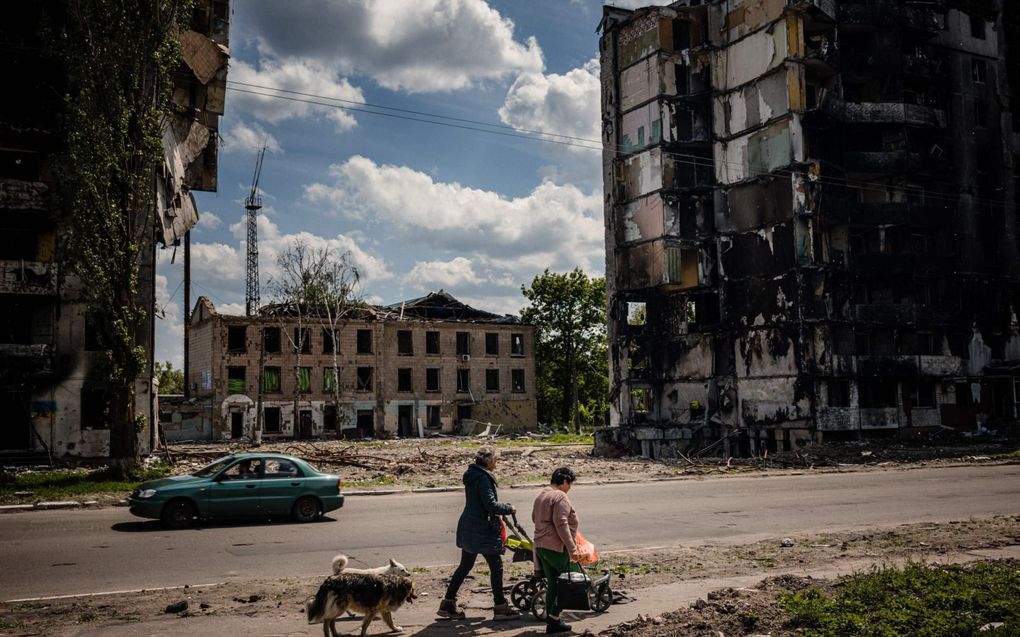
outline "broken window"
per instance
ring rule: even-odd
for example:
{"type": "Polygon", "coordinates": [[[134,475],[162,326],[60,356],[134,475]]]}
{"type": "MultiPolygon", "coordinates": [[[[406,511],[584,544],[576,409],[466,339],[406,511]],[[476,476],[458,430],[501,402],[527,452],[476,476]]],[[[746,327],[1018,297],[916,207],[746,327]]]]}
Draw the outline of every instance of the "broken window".
{"type": "Polygon", "coordinates": [[[295,353],[299,352],[303,354],[311,354],[311,336],[309,328],[294,328],[293,333],[293,350],[295,353]]]}
{"type": "Polygon", "coordinates": [[[230,394],[244,394],[246,391],[246,367],[242,366],[229,366],[227,372],[227,389],[230,394]]]}
{"type": "Polygon", "coordinates": [[[831,380],[827,382],[828,396],[828,405],[831,407],[850,407],[850,390],[849,381],[845,380],[831,380]]]}
{"type": "Polygon", "coordinates": [[[645,302],[627,302],[627,324],[633,326],[641,326],[646,324],[647,320],[647,306],[645,302]]]}
{"type": "Polygon", "coordinates": [[[456,332],[456,342],[457,354],[460,356],[470,356],[471,352],[470,332],[456,332]]]}
{"type": "Polygon", "coordinates": [[[854,353],[859,356],[871,354],[871,334],[867,332],[859,332],[855,334],[854,341],[854,353]]]}
{"type": "Polygon", "coordinates": [[[323,409],[323,431],[336,431],[338,422],[338,411],[336,405],[326,405],[323,409]]]}
{"type": "Polygon", "coordinates": [[[975,99],[973,103],[974,121],[975,126],[984,128],[988,126],[988,106],[986,101],[981,99],[975,99]]]}
{"type": "Polygon", "coordinates": [[[406,356],[413,355],[413,343],[412,332],[409,330],[397,330],[397,345],[398,355],[406,356]]]}
{"type": "Polygon", "coordinates": [[[109,391],[105,389],[81,389],[81,416],[80,425],[82,429],[110,429],[111,401],[112,397],[109,391]]]}
{"type": "Polygon", "coordinates": [[[520,357],[524,356],[524,334],[511,334],[511,356],[520,357]]]}
{"type": "Polygon", "coordinates": [[[440,391],[440,372],[439,368],[426,368],[426,392],[436,392],[440,391]]]}
{"type": "Polygon", "coordinates": [[[975,59],[971,59],[972,81],[975,83],[985,83],[987,70],[986,64],[983,60],[975,59]]]}
{"type": "Polygon", "coordinates": [[[499,369],[486,369],[486,391],[491,393],[500,391],[499,373],[499,369]]]}
{"type": "Polygon", "coordinates": [[[280,328],[276,327],[265,327],[263,330],[263,337],[265,352],[270,353],[279,353],[281,350],[280,328]]]}
{"type": "Polygon", "coordinates": [[[356,389],[360,391],[371,391],[373,384],[373,367],[357,367],[357,384],[356,389]]]}
{"type": "MultiPolygon", "coordinates": [[[[99,325],[99,319],[94,315],[90,314],[86,314],[84,318],[84,351],[101,351],[105,348],[102,347],[99,325]]],[[[30,338],[26,335],[23,339],[16,336],[13,339],[9,338],[4,342],[22,343],[26,343],[30,342],[30,338]]],[[[9,324],[13,321],[5,321],[4,332],[20,332],[29,330],[13,330],[9,329],[9,324]]],[[[11,306],[10,310],[14,310],[13,306],[11,306]]],[[[20,313],[22,317],[25,314],[20,313]]]]}
{"type": "Polygon", "coordinates": [[[437,429],[441,428],[441,413],[439,405],[428,405],[426,413],[426,427],[433,429],[437,429]]]}
{"type": "Polygon", "coordinates": [[[359,329],[357,332],[357,354],[371,354],[373,350],[372,345],[372,330],[366,329],[359,329]]]}
{"type": "Polygon", "coordinates": [[[242,353],[246,352],[246,326],[228,326],[228,352],[233,353],[242,353]]]}
{"type": "Polygon", "coordinates": [[[904,402],[909,402],[913,403],[913,407],[920,408],[932,408],[936,406],[935,387],[934,382],[924,381],[903,384],[903,394],[904,402]]]}
{"type": "Polygon", "coordinates": [[[470,369],[461,368],[457,370],[457,392],[462,393],[468,393],[470,390],[470,369]]]}
{"type": "Polygon", "coordinates": [[[511,380],[512,392],[517,393],[525,393],[525,375],[523,369],[511,369],[511,380]]]}
{"type": "Polygon", "coordinates": [[[311,384],[312,368],[302,366],[295,369],[298,393],[311,393],[311,384]]]}
{"type": "Polygon", "coordinates": [[[265,433],[280,433],[281,415],[281,411],[279,407],[265,407],[263,413],[263,428],[265,433]]]}
{"type": "Polygon", "coordinates": [[[969,16],[971,37],[983,40],[986,38],[986,22],[981,15],[973,14],[969,16]]]}
{"type": "Polygon", "coordinates": [[[331,354],[335,352],[339,352],[339,346],[340,332],[337,330],[333,330],[326,328],[322,328],[322,354],[331,354]]]}
{"type": "Polygon", "coordinates": [[[859,399],[861,408],[893,408],[897,406],[897,385],[895,382],[883,381],[864,381],[859,384],[859,399]]]}
{"type": "Polygon", "coordinates": [[[425,335],[426,337],[426,355],[440,355],[440,332],[436,331],[427,331],[425,335]]]}
{"type": "Polygon", "coordinates": [[[281,368],[277,366],[266,366],[263,371],[263,391],[267,393],[277,393],[281,391],[281,368]]]}
{"type": "Polygon", "coordinates": [[[398,368],[397,373],[397,392],[413,392],[412,373],[412,368],[398,368]]]}
{"type": "Polygon", "coordinates": [[[917,355],[934,355],[938,353],[935,334],[930,332],[917,332],[917,355]]]}
{"type": "Polygon", "coordinates": [[[337,387],[337,380],[336,369],[332,367],[327,367],[323,369],[323,391],[332,393],[336,391],[337,387]]]}
{"type": "Polygon", "coordinates": [[[487,356],[499,356],[499,333],[485,333],[485,352],[487,356]]]}

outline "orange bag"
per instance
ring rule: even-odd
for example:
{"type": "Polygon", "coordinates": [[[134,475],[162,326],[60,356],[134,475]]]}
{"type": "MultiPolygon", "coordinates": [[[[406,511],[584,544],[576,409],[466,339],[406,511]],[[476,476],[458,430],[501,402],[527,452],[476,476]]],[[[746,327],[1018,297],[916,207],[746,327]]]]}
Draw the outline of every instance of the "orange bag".
{"type": "Polygon", "coordinates": [[[584,566],[589,566],[599,561],[599,556],[595,545],[589,541],[578,531],[575,535],[575,542],[578,555],[578,563],[584,566]]]}

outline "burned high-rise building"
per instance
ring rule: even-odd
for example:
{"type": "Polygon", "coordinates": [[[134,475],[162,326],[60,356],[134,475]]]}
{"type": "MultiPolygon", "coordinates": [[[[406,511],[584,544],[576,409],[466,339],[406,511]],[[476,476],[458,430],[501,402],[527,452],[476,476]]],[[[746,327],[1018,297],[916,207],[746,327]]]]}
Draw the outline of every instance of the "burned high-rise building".
{"type": "Polygon", "coordinates": [[[1020,347],[1016,184],[1020,169],[1018,118],[1011,114],[1009,71],[1017,65],[1012,9],[999,0],[682,0],[667,6],[633,10],[605,7],[600,33],[611,402],[609,436],[649,456],[712,448],[726,454],[759,454],[803,443],[882,435],[907,435],[946,426],[966,429],[1015,427],[1020,396],[1020,347]]]}

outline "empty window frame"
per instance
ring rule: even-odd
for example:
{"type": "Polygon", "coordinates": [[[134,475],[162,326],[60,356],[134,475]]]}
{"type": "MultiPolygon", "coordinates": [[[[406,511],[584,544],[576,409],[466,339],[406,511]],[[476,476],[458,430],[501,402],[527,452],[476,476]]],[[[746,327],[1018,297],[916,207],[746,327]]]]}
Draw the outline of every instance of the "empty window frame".
{"type": "Polygon", "coordinates": [[[413,340],[412,331],[408,330],[397,330],[397,351],[398,355],[407,356],[413,355],[413,340]]]}
{"type": "Polygon", "coordinates": [[[917,382],[907,382],[903,384],[903,396],[904,402],[912,402],[914,408],[936,408],[935,386],[934,382],[926,381],[919,381],[917,382]]]}
{"type": "Polygon", "coordinates": [[[111,420],[111,393],[105,389],[82,389],[80,396],[81,403],[80,410],[80,429],[109,429],[111,420]]]}
{"type": "Polygon", "coordinates": [[[486,369],[486,391],[490,393],[500,392],[499,369],[486,369]]]}
{"type": "Polygon", "coordinates": [[[511,390],[515,393],[525,393],[525,378],[524,369],[511,369],[511,390]]]}
{"type": "Polygon", "coordinates": [[[987,73],[987,67],[984,60],[976,59],[971,59],[972,80],[973,82],[982,84],[986,83],[987,73]]]}
{"type": "Polygon", "coordinates": [[[976,127],[987,128],[989,119],[988,112],[988,103],[982,99],[975,99],[973,103],[973,109],[974,123],[976,127]]]}
{"type": "Polygon", "coordinates": [[[227,369],[227,389],[230,394],[242,394],[246,393],[246,366],[229,366],[227,369]]]}
{"type": "Polygon", "coordinates": [[[470,369],[464,368],[459,368],[457,371],[457,387],[456,391],[459,393],[469,393],[470,389],[470,369]]]}
{"type": "Polygon", "coordinates": [[[398,368],[397,373],[397,392],[413,392],[412,372],[412,368],[398,368]]]}
{"type": "Polygon", "coordinates": [[[228,344],[227,348],[229,353],[242,353],[246,352],[246,326],[228,326],[228,344]]]}
{"type": "Polygon", "coordinates": [[[265,433],[280,433],[281,415],[281,411],[279,407],[265,407],[263,411],[263,429],[265,433]]]}
{"type": "Polygon", "coordinates": [[[488,356],[499,356],[499,333],[485,333],[485,354],[488,356]]]}
{"type": "Polygon", "coordinates": [[[364,366],[364,367],[357,367],[357,380],[356,389],[359,391],[371,391],[373,387],[373,367],[364,366]]]}
{"type": "Polygon", "coordinates": [[[312,367],[301,366],[295,368],[295,376],[298,393],[311,393],[312,367]]]}
{"type": "Polygon", "coordinates": [[[340,332],[337,330],[332,330],[328,328],[322,328],[322,354],[331,354],[339,351],[340,339],[340,332]]]}
{"type": "Polygon", "coordinates": [[[266,353],[279,353],[281,350],[281,335],[279,327],[263,327],[263,338],[264,348],[266,353]]]}
{"type": "Polygon", "coordinates": [[[333,366],[323,368],[323,391],[331,393],[336,391],[337,387],[336,377],[337,379],[337,371],[333,366]]]}
{"type": "Polygon", "coordinates": [[[456,346],[457,354],[461,356],[471,356],[471,341],[469,332],[456,332],[456,346]]]}
{"type": "Polygon", "coordinates": [[[524,335],[519,333],[513,333],[511,336],[511,356],[520,357],[524,356],[524,335]]]}
{"type": "Polygon", "coordinates": [[[827,385],[828,395],[828,406],[831,407],[845,408],[850,406],[850,385],[848,380],[838,380],[834,379],[828,381],[827,385]]]}
{"type": "Polygon", "coordinates": [[[428,405],[426,413],[426,427],[433,429],[437,429],[441,428],[441,413],[439,405],[428,405]]]}
{"type": "MultiPolygon", "coordinates": [[[[102,344],[99,326],[99,318],[92,314],[85,314],[83,323],[84,351],[101,351],[104,349],[102,344]]],[[[11,337],[6,333],[0,336],[4,343],[15,343],[30,342],[29,332],[26,321],[26,327],[23,329],[11,329],[10,325],[4,325],[4,332],[19,332],[24,338],[11,337]]]]}
{"type": "Polygon", "coordinates": [[[373,352],[372,343],[372,330],[366,329],[359,329],[357,332],[357,354],[370,354],[373,352]]]}
{"type": "Polygon", "coordinates": [[[303,354],[311,354],[311,331],[307,328],[294,328],[293,333],[293,350],[295,353],[299,352],[303,354]]]}
{"type": "Polygon", "coordinates": [[[281,391],[281,368],[278,366],[266,366],[263,370],[263,391],[269,393],[277,393],[281,391]]]}
{"type": "Polygon", "coordinates": [[[974,14],[969,16],[971,37],[983,40],[986,38],[986,22],[982,16],[974,14]]]}
{"type": "Polygon", "coordinates": [[[426,368],[426,392],[439,392],[441,388],[440,385],[440,368],[426,368]]]}
{"type": "Polygon", "coordinates": [[[860,382],[858,387],[860,408],[895,408],[897,405],[897,383],[893,381],[870,381],[860,382]]]}
{"type": "Polygon", "coordinates": [[[440,355],[440,332],[436,331],[428,331],[425,333],[426,353],[428,355],[440,355]]]}

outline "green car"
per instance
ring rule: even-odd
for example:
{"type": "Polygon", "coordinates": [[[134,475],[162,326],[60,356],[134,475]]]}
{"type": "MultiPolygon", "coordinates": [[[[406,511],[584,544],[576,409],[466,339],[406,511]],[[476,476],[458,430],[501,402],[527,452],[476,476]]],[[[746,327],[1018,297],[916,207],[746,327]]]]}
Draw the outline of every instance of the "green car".
{"type": "Polygon", "coordinates": [[[166,478],[142,483],[128,498],[131,513],[142,518],[159,519],[169,528],[184,528],[197,518],[214,519],[244,517],[264,517],[288,514],[300,522],[313,521],[324,513],[343,507],[342,482],[338,475],[321,473],[303,460],[287,455],[267,453],[238,453],[221,458],[192,474],[166,478]]]}

